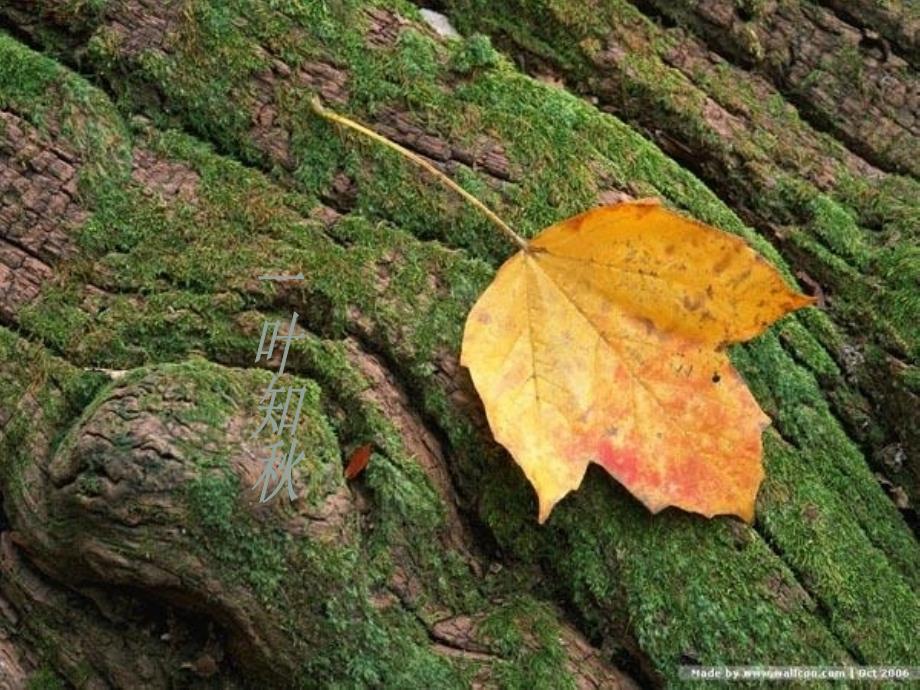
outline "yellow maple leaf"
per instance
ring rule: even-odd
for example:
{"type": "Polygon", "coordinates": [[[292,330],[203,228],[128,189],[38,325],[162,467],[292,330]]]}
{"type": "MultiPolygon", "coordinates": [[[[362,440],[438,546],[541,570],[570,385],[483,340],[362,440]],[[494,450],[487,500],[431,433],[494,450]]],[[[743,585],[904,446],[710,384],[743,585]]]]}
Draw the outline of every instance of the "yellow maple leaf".
{"type": "Polygon", "coordinates": [[[579,486],[590,462],[601,465],[654,513],[670,505],[705,515],[734,514],[750,522],[763,473],[761,433],[770,422],[730,363],[723,346],[753,338],[782,315],[815,301],[787,287],[781,276],[741,239],[667,210],[654,198],[597,208],[553,225],[528,243],[488,208],[421,157],[347,117],[328,111],[314,98],[312,108],[324,118],[364,134],[422,166],[481,210],[521,251],[506,262],[467,316],[460,362],[469,369],[496,440],[508,450],[537,491],[541,524],[561,498],[579,486]]]}
{"type": "Polygon", "coordinates": [[[734,514],[750,522],[761,477],[761,431],[770,423],[725,354],[723,345],[752,338],[780,316],[814,301],[789,289],[777,271],[739,238],[671,212],[651,199],[597,208],[549,227],[505,263],[471,311],[464,332],[461,361],[470,371],[496,440],[507,448],[537,491],[541,524],[561,497],[579,486],[590,462],[599,463],[654,513],[670,505],[707,515],[734,514]]]}

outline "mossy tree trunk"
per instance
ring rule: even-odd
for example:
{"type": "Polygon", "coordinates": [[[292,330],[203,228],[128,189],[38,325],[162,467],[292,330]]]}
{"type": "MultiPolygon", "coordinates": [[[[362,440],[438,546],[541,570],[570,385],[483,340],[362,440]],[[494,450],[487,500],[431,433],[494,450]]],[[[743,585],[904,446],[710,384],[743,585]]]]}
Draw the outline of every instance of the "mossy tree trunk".
{"type": "Polygon", "coordinates": [[[918,293],[915,34],[872,3],[629,3],[623,2],[441,3],[468,38],[444,40],[402,0],[311,2],[0,1],[0,218],[0,670],[11,686],[81,687],[615,687],[679,685],[678,664],[918,664],[920,550],[912,529],[918,492],[918,293]],[[597,203],[650,194],[747,240],[824,303],[790,317],[731,356],[774,423],[764,436],[766,472],[754,526],[668,511],[652,517],[610,478],[594,470],[542,528],[535,524],[535,500],[526,480],[492,439],[457,353],[465,313],[512,249],[480,216],[405,161],[318,120],[307,105],[313,93],[432,160],[526,235],[597,203]],[[299,498],[260,504],[255,490],[265,445],[253,436],[271,364],[254,361],[263,319],[287,320],[294,310],[300,327],[285,369],[307,391],[297,437],[308,453],[293,475],[299,498]],[[367,442],[375,448],[366,472],[348,483],[341,472],[351,450],[367,442]],[[303,273],[304,281],[273,285],[257,280],[265,272],[303,273]],[[796,52],[810,37],[820,54],[796,52]]]}

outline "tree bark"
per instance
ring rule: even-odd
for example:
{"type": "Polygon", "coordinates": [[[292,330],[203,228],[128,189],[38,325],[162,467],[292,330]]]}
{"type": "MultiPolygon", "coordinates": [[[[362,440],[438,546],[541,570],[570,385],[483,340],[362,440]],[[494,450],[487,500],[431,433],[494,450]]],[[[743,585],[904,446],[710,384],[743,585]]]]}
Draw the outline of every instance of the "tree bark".
{"type": "Polygon", "coordinates": [[[917,157],[916,16],[867,3],[533,3],[449,0],[440,5],[466,38],[444,39],[404,2],[310,3],[0,1],[0,203],[0,687],[152,688],[345,687],[678,687],[680,664],[920,664],[916,506],[920,474],[918,426],[917,157]],[[668,511],[652,516],[609,477],[593,470],[541,528],[528,482],[492,439],[474,391],[457,358],[464,316],[512,249],[478,214],[406,162],[317,118],[308,105],[313,94],[429,159],[527,235],[594,204],[653,194],[699,219],[739,234],[821,300],[821,308],[795,313],[731,356],[774,425],[764,433],[766,473],[753,525],[668,511]],[[297,499],[259,503],[261,397],[280,361],[255,357],[264,320],[288,322],[294,311],[299,321],[284,371],[305,396],[296,436],[306,457],[292,472],[297,499]],[[374,448],[367,470],[350,482],[342,474],[351,451],[366,443],[374,448]],[[303,273],[302,282],[266,283],[263,273],[303,273]]]}

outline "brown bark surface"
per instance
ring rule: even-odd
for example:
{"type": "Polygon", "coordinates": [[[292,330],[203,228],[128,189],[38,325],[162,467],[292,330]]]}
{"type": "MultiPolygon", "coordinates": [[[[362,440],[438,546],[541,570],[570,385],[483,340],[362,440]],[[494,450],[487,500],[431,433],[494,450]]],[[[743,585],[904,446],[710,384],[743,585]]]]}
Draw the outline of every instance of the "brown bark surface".
{"type": "Polygon", "coordinates": [[[655,3],[439,3],[466,37],[448,41],[399,3],[290,5],[120,0],[96,4],[0,2],[0,194],[0,688],[522,687],[618,688],[680,686],[679,664],[918,664],[920,552],[914,531],[920,483],[916,329],[917,19],[896,3],[655,3]],[[593,472],[541,528],[527,481],[493,440],[457,351],[464,316],[510,250],[480,217],[415,169],[319,120],[307,107],[313,94],[411,149],[465,185],[527,235],[590,205],[653,194],[697,217],[742,235],[821,301],[821,309],[796,314],[732,356],[774,425],[765,435],[767,475],[753,525],[668,511],[652,517],[610,478],[593,472]],[[263,319],[289,320],[292,310],[301,318],[285,371],[308,391],[298,432],[308,459],[293,471],[299,499],[259,503],[259,398],[279,360],[252,362],[263,319]],[[369,442],[375,449],[365,472],[348,482],[342,472],[352,450],[369,442]],[[268,285],[256,277],[263,272],[304,272],[302,283],[268,285]],[[500,56],[477,31],[487,33],[517,64],[500,56]]]}

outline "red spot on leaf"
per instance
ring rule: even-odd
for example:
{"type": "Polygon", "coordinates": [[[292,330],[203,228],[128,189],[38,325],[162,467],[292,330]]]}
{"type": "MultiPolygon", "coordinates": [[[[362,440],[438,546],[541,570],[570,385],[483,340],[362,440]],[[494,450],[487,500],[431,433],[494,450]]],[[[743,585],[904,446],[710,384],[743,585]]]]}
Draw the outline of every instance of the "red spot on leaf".
{"type": "Polygon", "coordinates": [[[600,442],[597,449],[599,462],[614,476],[622,483],[629,485],[635,481],[638,473],[638,459],[634,451],[615,449],[609,441],[604,440],[600,442]]]}
{"type": "Polygon", "coordinates": [[[705,484],[704,479],[712,479],[712,473],[703,461],[696,457],[689,457],[678,463],[674,467],[669,473],[668,479],[675,488],[676,492],[686,499],[695,502],[700,500],[704,496],[705,484]]]}

